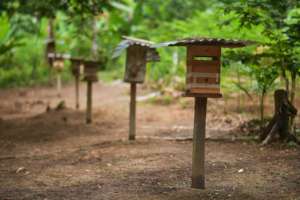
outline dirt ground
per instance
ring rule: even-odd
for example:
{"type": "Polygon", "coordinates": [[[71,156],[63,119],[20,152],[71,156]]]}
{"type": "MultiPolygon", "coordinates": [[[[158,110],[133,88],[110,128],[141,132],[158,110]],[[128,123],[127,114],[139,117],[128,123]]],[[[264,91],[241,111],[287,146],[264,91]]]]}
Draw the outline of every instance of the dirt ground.
{"type": "MultiPolygon", "coordinates": [[[[242,138],[238,128],[239,124],[248,119],[249,115],[234,113],[235,100],[209,100],[208,107],[206,154],[206,190],[191,189],[191,170],[192,140],[179,140],[178,138],[192,138],[193,118],[193,99],[183,100],[184,102],[167,105],[158,105],[142,102],[138,103],[137,112],[137,140],[133,142],[127,141],[128,131],[128,85],[119,83],[107,85],[99,83],[94,86],[94,103],[93,124],[86,126],[84,109],[85,99],[85,86],[81,85],[81,110],[74,110],[74,89],[72,85],[64,87],[61,98],[57,96],[55,89],[43,87],[5,90],[0,91],[0,200],[18,200],[22,199],[35,200],[87,199],[120,200],[160,200],[233,199],[240,200],[257,199],[266,200],[271,199],[300,200],[300,148],[277,145],[263,147],[254,141],[242,138]],[[46,112],[47,107],[54,108],[63,98],[68,108],[58,111],[53,110],[46,112]]],[[[138,88],[139,96],[147,93],[138,88]]]]}

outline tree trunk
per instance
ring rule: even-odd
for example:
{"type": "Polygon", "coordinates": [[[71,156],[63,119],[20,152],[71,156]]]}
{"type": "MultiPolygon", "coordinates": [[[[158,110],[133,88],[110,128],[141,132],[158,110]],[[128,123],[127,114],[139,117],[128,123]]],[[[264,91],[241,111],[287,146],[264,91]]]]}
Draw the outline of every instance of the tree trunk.
{"type": "Polygon", "coordinates": [[[173,50],[172,59],[173,65],[175,69],[175,74],[178,67],[179,61],[179,57],[177,49],[174,51],[173,50]]]}
{"type": "MultiPolygon", "coordinates": [[[[297,75],[295,71],[292,71],[291,74],[291,85],[290,100],[291,103],[294,107],[295,101],[296,85],[297,75]]],[[[295,117],[291,117],[290,124],[290,129],[291,133],[294,133],[295,132],[294,123],[295,117]]]]}
{"type": "Polygon", "coordinates": [[[93,24],[92,31],[93,29],[92,38],[92,47],[91,52],[93,59],[97,59],[98,57],[98,48],[97,37],[98,33],[97,26],[97,21],[95,16],[93,20],[93,24]]]}
{"type": "Polygon", "coordinates": [[[281,69],[282,73],[281,74],[283,79],[285,83],[285,89],[288,95],[290,91],[289,84],[289,80],[286,74],[286,71],[284,61],[282,61],[282,64],[281,69]]]}
{"type": "Polygon", "coordinates": [[[297,75],[296,72],[292,71],[291,74],[291,85],[290,98],[291,104],[294,105],[295,98],[296,86],[297,75]]]}
{"type": "Polygon", "coordinates": [[[56,45],[54,33],[54,19],[52,18],[50,18],[48,24],[48,33],[47,44],[45,54],[45,58],[49,66],[49,84],[52,85],[53,76],[54,76],[52,67],[53,67],[54,58],[48,58],[48,54],[51,53],[55,53],[56,51],[56,45]]]}
{"type": "Polygon", "coordinates": [[[283,141],[293,141],[299,144],[300,144],[299,140],[293,135],[290,133],[289,128],[289,121],[290,117],[296,116],[297,112],[297,110],[289,101],[287,92],[284,90],[276,90],[274,95],[275,103],[275,114],[263,133],[261,134],[260,139],[263,141],[262,144],[266,144],[270,143],[277,133],[278,133],[279,138],[283,141]]]}
{"type": "MultiPolygon", "coordinates": [[[[36,79],[36,76],[38,61],[39,58],[35,56],[32,61],[32,64],[31,77],[32,80],[36,79]]],[[[38,41],[39,35],[40,30],[38,28],[38,32],[36,34],[35,40],[35,44],[36,46],[38,41]]],[[[38,18],[36,18],[38,25],[39,28],[40,26],[40,19],[38,18]]]]}
{"type": "Polygon", "coordinates": [[[266,93],[264,89],[261,94],[260,101],[260,115],[261,125],[261,129],[263,127],[264,117],[264,105],[265,95],[266,93]]]}
{"type": "MultiPolygon", "coordinates": [[[[238,106],[237,111],[240,112],[241,112],[241,93],[239,89],[238,94],[237,102],[238,100],[237,104],[238,106]]],[[[238,85],[241,85],[240,74],[239,69],[237,69],[237,77],[238,85]]]]}

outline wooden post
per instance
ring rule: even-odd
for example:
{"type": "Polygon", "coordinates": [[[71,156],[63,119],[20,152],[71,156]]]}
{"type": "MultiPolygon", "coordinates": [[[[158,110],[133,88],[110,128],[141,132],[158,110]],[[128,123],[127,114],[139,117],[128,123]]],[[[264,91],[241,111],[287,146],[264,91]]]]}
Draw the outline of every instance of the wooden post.
{"type": "Polygon", "coordinates": [[[88,80],[87,81],[87,101],[86,116],[86,123],[88,124],[92,123],[92,81],[88,80]]]}
{"type": "Polygon", "coordinates": [[[61,75],[59,71],[57,74],[57,91],[59,98],[61,95],[61,86],[62,88],[61,83],[61,75]]]}
{"type": "Polygon", "coordinates": [[[206,120],[207,98],[205,97],[195,97],[194,125],[193,138],[193,145],[192,166],[192,188],[203,189],[205,188],[205,138],[206,120]]]}
{"type": "Polygon", "coordinates": [[[80,106],[79,103],[79,76],[76,75],[75,78],[75,99],[76,109],[78,110],[80,106]]]}
{"type": "Polygon", "coordinates": [[[135,140],[136,124],[136,83],[131,83],[130,96],[130,114],[129,119],[130,117],[129,126],[129,140],[135,140]]]}

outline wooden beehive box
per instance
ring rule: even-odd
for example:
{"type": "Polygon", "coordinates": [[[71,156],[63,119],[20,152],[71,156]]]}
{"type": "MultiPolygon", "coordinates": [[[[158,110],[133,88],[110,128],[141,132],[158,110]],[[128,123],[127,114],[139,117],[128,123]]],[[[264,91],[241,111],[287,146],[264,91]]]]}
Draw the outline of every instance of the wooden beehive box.
{"type": "Polygon", "coordinates": [[[218,98],[222,96],[220,89],[221,65],[221,48],[235,48],[244,47],[254,42],[249,41],[232,40],[228,39],[210,38],[203,38],[199,37],[197,38],[188,38],[175,41],[164,42],[153,46],[157,48],[168,46],[185,46],[187,49],[187,55],[186,62],[187,66],[186,81],[186,89],[185,96],[196,97],[203,97],[218,98]]]}
{"type": "Polygon", "coordinates": [[[100,63],[99,62],[91,61],[84,61],[84,80],[87,81],[97,82],[98,81],[98,77],[97,75],[99,68],[100,63]]]}
{"type": "Polygon", "coordinates": [[[123,39],[125,39],[119,44],[115,50],[113,57],[114,58],[120,56],[122,51],[126,49],[126,65],[124,79],[125,82],[134,83],[143,83],[145,79],[146,69],[147,62],[154,62],[159,61],[160,58],[158,53],[155,48],[151,47],[153,46],[153,42],[141,39],[130,37],[125,37],[124,35],[123,39]]]}
{"type": "Polygon", "coordinates": [[[187,47],[187,62],[186,85],[186,96],[195,96],[199,95],[211,97],[221,97],[220,88],[220,83],[221,61],[221,47],[217,46],[204,46],[192,45],[187,47]]]}
{"type": "Polygon", "coordinates": [[[142,46],[135,45],[133,46],[128,47],[127,51],[126,62],[126,66],[124,80],[126,82],[128,82],[143,83],[144,81],[146,71],[147,57],[147,48],[146,48],[142,46]]]}
{"type": "Polygon", "coordinates": [[[83,64],[83,60],[71,58],[70,61],[71,59],[71,70],[73,75],[76,76],[80,76],[81,72],[81,65],[83,64]]]}
{"type": "Polygon", "coordinates": [[[55,57],[53,63],[53,67],[56,71],[61,72],[63,70],[64,66],[64,58],[60,57],[55,57]]]}

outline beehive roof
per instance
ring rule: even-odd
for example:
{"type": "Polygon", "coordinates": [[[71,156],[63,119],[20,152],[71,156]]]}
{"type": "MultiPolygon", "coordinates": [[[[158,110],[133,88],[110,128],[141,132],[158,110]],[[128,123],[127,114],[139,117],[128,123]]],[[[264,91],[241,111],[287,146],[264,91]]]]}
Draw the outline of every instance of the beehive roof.
{"type": "Polygon", "coordinates": [[[123,35],[123,39],[119,44],[114,51],[113,56],[111,57],[115,58],[121,55],[122,51],[126,49],[131,46],[133,46],[135,45],[144,47],[149,48],[155,48],[153,47],[154,43],[153,42],[146,40],[132,37],[124,36],[123,35]]]}
{"type": "Polygon", "coordinates": [[[200,45],[207,45],[218,46],[228,48],[233,48],[244,47],[256,43],[252,41],[242,40],[227,39],[217,38],[213,38],[199,37],[195,37],[193,38],[186,38],[174,41],[171,41],[160,43],[156,45],[153,46],[156,47],[156,48],[168,46],[181,46],[200,45]]]}

